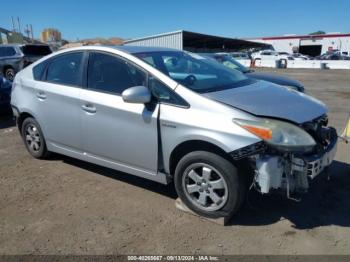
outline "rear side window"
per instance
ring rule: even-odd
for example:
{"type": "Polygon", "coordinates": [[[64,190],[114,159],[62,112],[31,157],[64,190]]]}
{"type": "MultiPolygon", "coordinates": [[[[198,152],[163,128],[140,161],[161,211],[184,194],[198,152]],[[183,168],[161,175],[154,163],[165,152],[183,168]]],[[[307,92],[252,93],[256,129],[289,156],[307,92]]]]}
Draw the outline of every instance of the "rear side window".
{"type": "Polygon", "coordinates": [[[45,61],[39,64],[34,67],[33,68],[33,76],[35,80],[43,80],[44,74],[45,68],[46,70],[47,62],[45,61]]]}
{"type": "Polygon", "coordinates": [[[120,94],[126,89],[135,86],[146,86],[147,82],[147,77],[146,73],[137,67],[130,63],[124,60],[114,56],[102,53],[90,53],[89,57],[88,74],[88,83],[87,85],[88,89],[92,89],[98,91],[116,94],[120,94]]]}
{"type": "Polygon", "coordinates": [[[48,67],[47,72],[46,81],[66,85],[77,86],[81,86],[82,72],[82,66],[83,52],[77,52],[75,53],[70,53],[62,55],[52,59],[48,67]]]}
{"type": "Polygon", "coordinates": [[[16,54],[16,52],[14,48],[15,47],[0,47],[0,57],[3,57],[12,56],[16,54]]]}

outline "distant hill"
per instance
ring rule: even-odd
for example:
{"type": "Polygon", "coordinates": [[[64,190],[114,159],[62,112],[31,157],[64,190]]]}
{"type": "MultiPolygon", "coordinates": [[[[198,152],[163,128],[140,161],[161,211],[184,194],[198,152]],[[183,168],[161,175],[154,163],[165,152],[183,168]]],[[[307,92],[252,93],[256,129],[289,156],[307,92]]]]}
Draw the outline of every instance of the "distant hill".
{"type": "Polygon", "coordinates": [[[59,49],[63,49],[75,47],[90,45],[104,45],[108,46],[115,45],[122,45],[124,41],[124,39],[117,37],[105,38],[97,37],[95,38],[83,39],[75,41],[72,41],[68,42],[59,48],[59,49]]]}

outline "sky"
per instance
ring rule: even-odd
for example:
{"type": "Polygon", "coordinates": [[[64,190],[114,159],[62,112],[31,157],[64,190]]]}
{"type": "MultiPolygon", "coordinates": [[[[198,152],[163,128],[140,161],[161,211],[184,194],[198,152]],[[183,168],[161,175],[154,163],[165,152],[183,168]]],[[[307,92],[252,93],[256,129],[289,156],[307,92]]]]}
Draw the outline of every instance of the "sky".
{"type": "Polygon", "coordinates": [[[344,0],[244,0],[186,0],[174,0],[170,1],[164,0],[125,0],[121,1],[105,0],[61,0],[57,1],[41,0],[17,0],[15,1],[2,1],[0,8],[0,27],[12,29],[11,15],[15,18],[20,17],[22,28],[27,24],[33,24],[34,38],[39,38],[40,33],[44,28],[51,27],[59,29],[64,39],[73,40],[97,37],[120,37],[126,39],[134,38],[183,29],[196,32],[231,37],[250,37],[273,36],[288,34],[306,34],[320,30],[327,32],[335,32],[350,33],[350,0],[344,0]]]}

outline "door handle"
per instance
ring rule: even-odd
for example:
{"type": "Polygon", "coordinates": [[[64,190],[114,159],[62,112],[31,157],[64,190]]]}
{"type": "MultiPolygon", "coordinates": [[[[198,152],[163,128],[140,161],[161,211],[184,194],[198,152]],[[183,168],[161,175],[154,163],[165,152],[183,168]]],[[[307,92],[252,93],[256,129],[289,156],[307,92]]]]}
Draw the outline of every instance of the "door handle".
{"type": "Polygon", "coordinates": [[[96,109],[92,104],[88,103],[83,105],[82,104],[82,109],[85,111],[89,113],[96,113],[97,110],[96,109]]]}
{"type": "Polygon", "coordinates": [[[46,99],[46,95],[45,92],[41,91],[40,91],[36,94],[37,98],[38,98],[42,100],[46,99]]]}

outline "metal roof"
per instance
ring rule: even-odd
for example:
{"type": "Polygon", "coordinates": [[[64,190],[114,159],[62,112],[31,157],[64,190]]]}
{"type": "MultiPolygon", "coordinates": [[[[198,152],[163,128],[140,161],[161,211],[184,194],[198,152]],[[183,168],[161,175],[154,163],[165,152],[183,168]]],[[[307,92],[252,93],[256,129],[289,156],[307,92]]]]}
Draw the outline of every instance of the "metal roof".
{"type": "Polygon", "coordinates": [[[132,40],[125,40],[124,43],[130,43],[139,41],[144,40],[155,38],[159,37],[172,35],[177,34],[179,34],[185,31],[181,30],[178,30],[176,31],[168,32],[154,35],[150,36],[143,37],[131,39],[132,40]]]}
{"type": "Polygon", "coordinates": [[[206,49],[211,50],[234,51],[251,48],[257,48],[266,47],[266,44],[262,43],[253,42],[235,38],[231,38],[219,36],[205,34],[182,30],[173,31],[161,34],[128,40],[123,43],[126,45],[149,46],[170,47],[182,50],[195,51],[193,52],[201,51],[206,49]]]}

